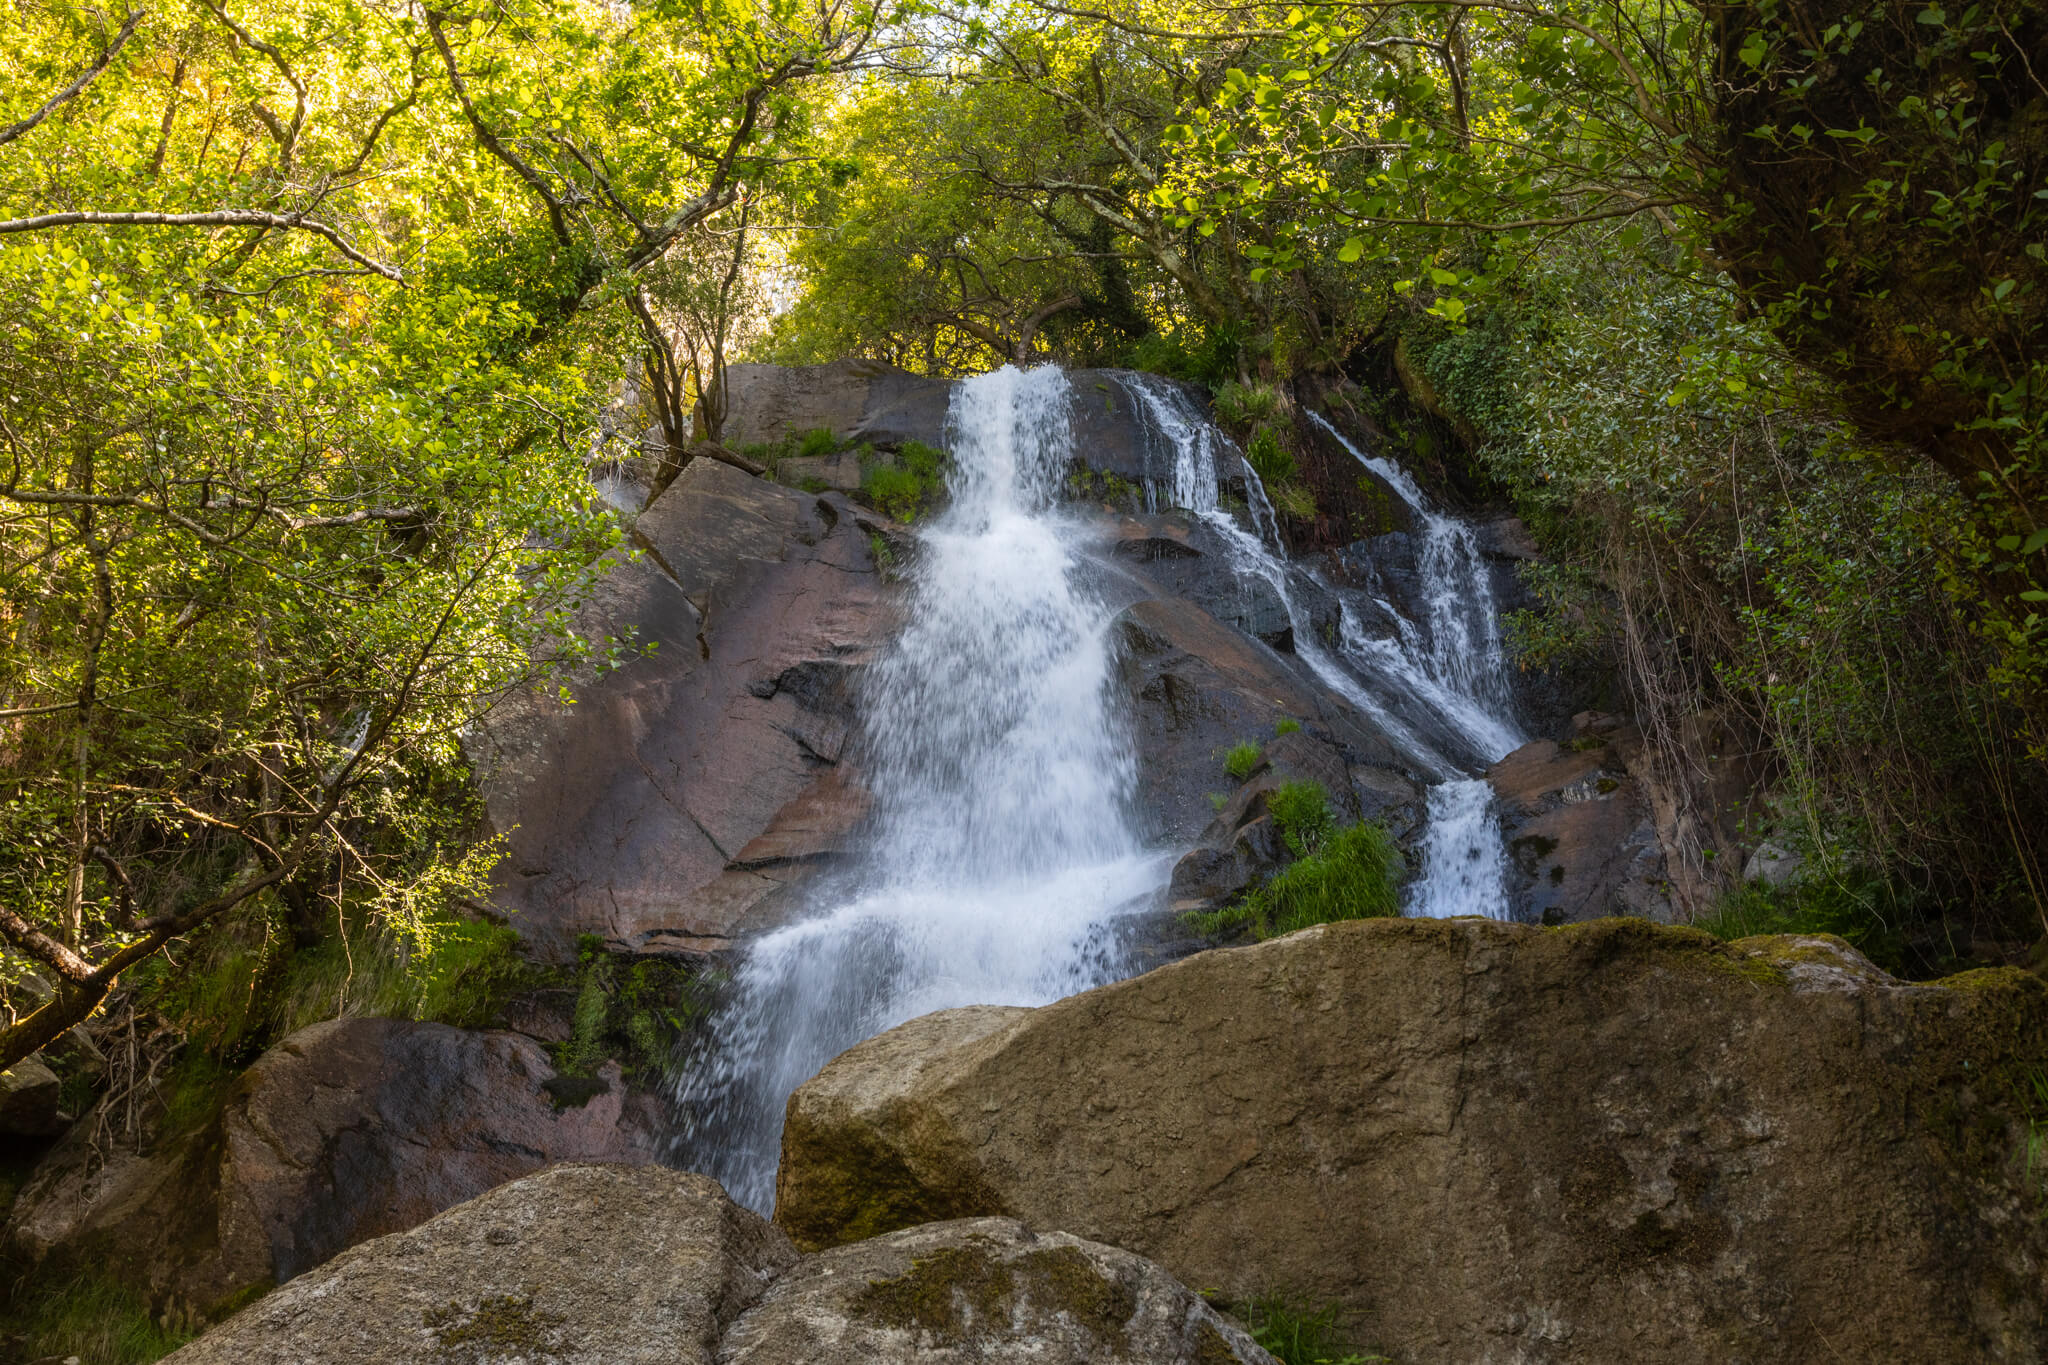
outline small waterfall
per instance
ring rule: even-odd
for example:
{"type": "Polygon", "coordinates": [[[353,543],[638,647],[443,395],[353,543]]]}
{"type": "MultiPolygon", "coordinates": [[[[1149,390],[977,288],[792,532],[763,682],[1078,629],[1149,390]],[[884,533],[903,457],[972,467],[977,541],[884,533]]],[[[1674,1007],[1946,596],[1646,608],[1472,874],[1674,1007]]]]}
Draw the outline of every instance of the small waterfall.
{"type": "Polygon", "coordinates": [[[1222,436],[1179,387],[1150,376],[1133,373],[1122,380],[1148,415],[1150,428],[1172,444],[1176,454],[1172,485],[1176,503],[1214,528],[1231,549],[1237,570],[1270,583],[1288,610],[1297,654],[1322,682],[1378,723],[1389,740],[1437,780],[1429,789],[1422,870],[1411,893],[1410,915],[1434,917],[1473,914],[1507,918],[1505,849],[1490,786],[1477,772],[1523,743],[1512,708],[1494,593],[1472,528],[1434,507],[1406,471],[1389,461],[1363,453],[1319,414],[1307,415],[1404,500],[1421,532],[1417,569],[1422,588],[1423,619],[1414,620],[1383,599],[1373,600],[1374,616],[1395,623],[1393,637],[1373,636],[1362,626],[1354,597],[1287,561],[1274,516],[1256,472],[1242,462],[1254,530],[1247,530],[1217,504],[1215,444],[1222,436]],[[1336,597],[1342,609],[1336,649],[1325,649],[1288,586],[1297,573],[1336,597]],[[1432,743],[1425,731],[1447,736],[1449,743],[1432,743]]]}
{"type": "Polygon", "coordinates": [[[953,460],[949,506],[920,532],[906,628],[866,681],[863,769],[877,806],[863,864],[814,898],[817,912],[751,945],[680,1095],[686,1163],[721,1180],[736,1199],[764,1212],[770,1208],[787,1095],[845,1048],[920,1013],[967,1004],[1043,1004],[1118,976],[1117,919],[1151,905],[1165,879],[1169,856],[1141,851],[1132,817],[1133,757],[1113,706],[1109,609],[1080,586],[1077,549],[1083,533],[1053,508],[1070,455],[1068,382],[1057,368],[1004,368],[957,385],[950,414],[953,460]]]}

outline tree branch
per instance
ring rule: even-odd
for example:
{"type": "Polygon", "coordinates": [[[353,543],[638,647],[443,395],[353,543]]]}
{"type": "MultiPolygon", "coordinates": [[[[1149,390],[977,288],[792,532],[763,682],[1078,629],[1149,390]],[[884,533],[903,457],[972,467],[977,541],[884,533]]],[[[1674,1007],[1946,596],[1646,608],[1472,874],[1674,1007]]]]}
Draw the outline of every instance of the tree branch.
{"type": "Polygon", "coordinates": [[[73,226],[257,227],[308,232],[327,240],[346,258],[389,281],[404,283],[402,271],[366,256],[334,228],[322,222],[297,216],[250,210],[223,210],[198,213],[120,212],[83,211],[54,213],[0,221],[0,235],[73,226]]]}
{"type": "Polygon", "coordinates": [[[112,43],[78,76],[27,118],[0,130],[0,144],[11,142],[29,132],[63,104],[76,97],[93,80],[107,68],[147,15],[147,11],[138,10],[130,14],[112,43]]]}

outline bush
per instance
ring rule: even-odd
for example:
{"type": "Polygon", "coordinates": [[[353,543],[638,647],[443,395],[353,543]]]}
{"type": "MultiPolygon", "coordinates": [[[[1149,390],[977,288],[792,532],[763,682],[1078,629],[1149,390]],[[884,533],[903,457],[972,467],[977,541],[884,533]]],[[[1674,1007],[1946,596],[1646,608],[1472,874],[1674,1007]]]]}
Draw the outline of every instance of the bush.
{"type": "Polygon", "coordinates": [[[1273,427],[1262,425],[1254,433],[1245,448],[1246,458],[1264,486],[1270,490],[1278,489],[1282,485],[1292,483],[1298,477],[1298,468],[1293,455],[1282,444],[1278,433],[1273,427]]]}
{"type": "Polygon", "coordinates": [[[1246,740],[1234,746],[1224,755],[1224,769],[1228,775],[1240,781],[1246,780],[1259,765],[1263,757],[1261,746],[1246,740]]]}
{"type": "Polygon", "coordinates": [[[943,491],[946,457],[943,451],[914,441],[905,443],[899,450],[893,463],[883,463],[878,460],[864,460],[861,493],[874,506],[898,521],[915,521],[943,491]]]}
{"type": "Polygon", "coordinates": [[[823,428],[804,431],[797,439],[795,454],[801,458],[817,458],[832,454],[839,446],[839,441],[831,430],[823,428]]]}
{"type": "Polygon", "coordinates": [[[1271,386],[1250,386],[1233,381],[1224,384],[1215,391],[1212,404],[1216,421],[1220,426],[1241,431],[1271,418],[1278,409],[1279,395],[1271,386]]]}

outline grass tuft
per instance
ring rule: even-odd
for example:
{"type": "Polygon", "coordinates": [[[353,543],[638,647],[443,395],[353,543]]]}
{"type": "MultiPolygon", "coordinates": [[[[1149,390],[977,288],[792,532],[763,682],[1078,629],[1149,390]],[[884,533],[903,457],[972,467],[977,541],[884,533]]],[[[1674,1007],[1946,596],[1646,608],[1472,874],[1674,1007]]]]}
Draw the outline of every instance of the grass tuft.
{"type": "Polygon", "coordinates": [[[1285,1365],[1385,1365],[1389,1357],[1360,1351],[1347,1340],[1339,1325],[1339,1309],[1335,1304],[1312,1308],[1281,1295],[1261,1295],[1244,1306],[1242,1315],[1255,1342],[1285,1365]]]}
{"type": "Polygon", "coordinates": [[[169,1331],[155,1324],[141,1295],[91,1273],[34,1287],[8,1306],[10,1336],[0,1337],[0,1346],[14,1346],[25,1360],[76,1358],[80,1365],[148,1365],[191,1340],[191,1334],[169,1331]]]}
{"type": "Polygon", "coordinates": [[[1301,722],[1292,718],[1282,718],[1275,723],[1274,729],[1276,737],[1300,732],[1302,728],[1301,722]]]}
{"type": "Polygon", "coordinates": [[[1238,901],[1214,911],[1191,913],[1185,921],[1199,932],[1218,936],[1248,930],[1257,939],[1272,938],[1317,924],[1398,914],[1402,857],[1386,829],[1374,821],[1339,827],[1321,786],[1311,782],[1287,782],[1268,798],[1268,810],[1294,861],[1238,901]]]}
{"type": "Polygon", "coordinates": [[[1235,779],[1242,781],[1249,777],[1263,759],[1261,746],[1246,740],[1234,746],[1224,755],[1224,768],[1227,774],[1235,779]]]}

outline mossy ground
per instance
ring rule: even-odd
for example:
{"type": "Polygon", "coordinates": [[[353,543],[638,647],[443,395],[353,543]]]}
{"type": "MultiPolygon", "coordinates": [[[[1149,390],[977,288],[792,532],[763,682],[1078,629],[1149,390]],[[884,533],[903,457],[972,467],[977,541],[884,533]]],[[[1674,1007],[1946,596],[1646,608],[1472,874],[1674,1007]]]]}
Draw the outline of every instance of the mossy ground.
{"type": "Polygon", "coordinates": [[[855,1317],[915,1332],[935,1346],[959,1346],[977,1331],[1006,1328],[1018,1307],[1025,1304],[1046,1314],[1059,1313],[1086,1329],[1109,1352],[1121,1357],[1129,1351],[1128,1324],[1138,1309],[1135,1294],[1118,1280],[1104,1274],[1079,1251],[1069,1246],[1030,1251],[1005,1260],[993,1246],[972,1238],[966,1246],[944,1248],[913,1261],[910,1271],[892,1279],[874,1281],[855,1295],[851,1307],[855,1317]]]}

